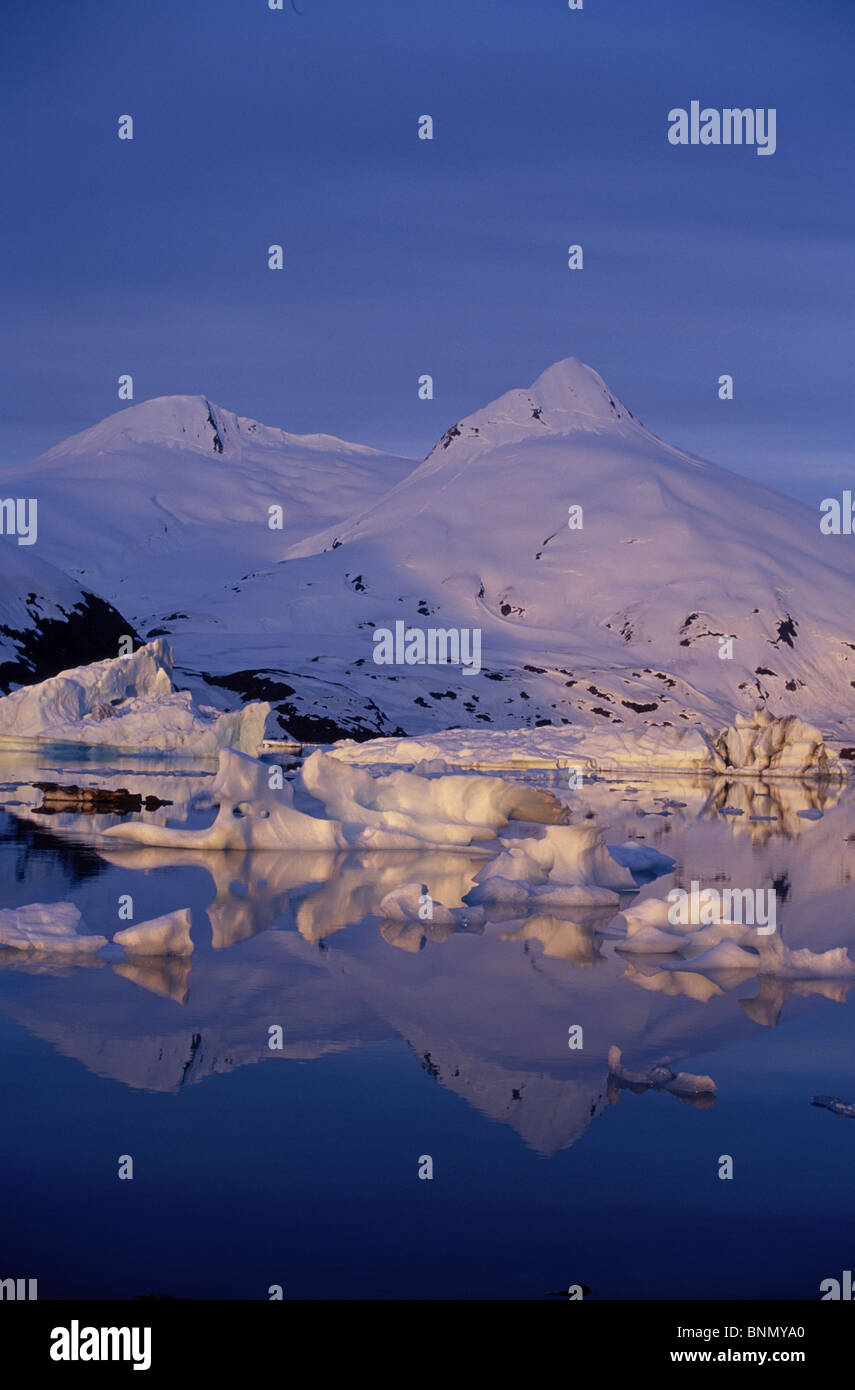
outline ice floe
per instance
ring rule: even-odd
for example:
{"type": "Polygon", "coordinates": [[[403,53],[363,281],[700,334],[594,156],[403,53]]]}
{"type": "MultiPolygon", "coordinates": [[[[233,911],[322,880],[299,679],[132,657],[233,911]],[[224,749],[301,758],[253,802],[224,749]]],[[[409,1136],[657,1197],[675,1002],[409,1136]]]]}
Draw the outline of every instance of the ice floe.
{"type": "Polygon", "coordinates": [[[78,908],[68,902],[47,904],[33,904],[13,909],[0,909],[0,947],[25,952],[69,956],[95,953],[107,944],[107,939],[101,936],[84,934],[77,931],[82,919],[78,908]]]}
{"type": "Polygon", "coordinates": [[[191,915],[189,909],[181,909],[119,931],[113,935],[113,943],[122,946],[130,956],[158,957],[163,956],[186,957],[193,953],[193,943],[190,936],[191,915]]]}

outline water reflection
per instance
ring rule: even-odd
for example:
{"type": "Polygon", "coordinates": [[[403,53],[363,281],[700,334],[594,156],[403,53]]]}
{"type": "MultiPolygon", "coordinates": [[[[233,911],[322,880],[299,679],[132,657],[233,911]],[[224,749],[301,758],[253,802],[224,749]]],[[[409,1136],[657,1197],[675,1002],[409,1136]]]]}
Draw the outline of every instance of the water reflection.
{"type": "MultiPolygon", "coordinates": [[[[461,907],[484,857],[469,852],[255,853],[107,848],[101,836],[117,815],[57,812],[46,818],[24,786],[9,779],[5,794],[7,833],[0,850],[16,871],[2,903],[77,902],[92,931],[106,931],[103,919],[123,892],[149,902],[143,919],[191,906],[193,958],[90,959],[69,964],[0,952],[0,1006],[12,1019],[97,1075],[151,1091],[177,1093],[215,1074],[259,1063],[302,1061],[384,1040],[403,1039],[432,1077],[492,1121],[511,1127],[530,1148],[547,1155],[570,1146],[628,1089],[609,1069],[609,1049],[618,1047],[642,1073],[666,1055],[674,1061],[719,1049],[779,1025],[795,1009],[845,1004],[850,986],[846,981],[782,980],[743,970],[702,973],[621,957],[609,928],[614,910],[489,911],[486,923],[386,920],[380,903],[392,891],[416,882],[449,908],[461,907]],[[268,1046],[270,1025],[283,1025],[286,1043],[280,1052],[268,1046]],[[582,1049],[568,1048],[568,1029],[578,1024],[585,1034],[582,1049]]],[[[598,781],[566,796],[573,823],[594,817],[610,827],[608,843],[645,843],[674,857],[674,872],[641,886],[637,897],[663,896],[674,883],[776,885],[787,943],[820,951],[852,942],[851,889],[855,809],[850,791],[838,784],[637,777],[632,784],[598,781]]],[[[147,771],[137,779],[125,770],[109,775],[173,804],[150,813],[177,819],[206,811],[206,773],[147,771]]],[[[707,1108],[712,1096],[679,1096],[686,1103],[707,1108]]]]}

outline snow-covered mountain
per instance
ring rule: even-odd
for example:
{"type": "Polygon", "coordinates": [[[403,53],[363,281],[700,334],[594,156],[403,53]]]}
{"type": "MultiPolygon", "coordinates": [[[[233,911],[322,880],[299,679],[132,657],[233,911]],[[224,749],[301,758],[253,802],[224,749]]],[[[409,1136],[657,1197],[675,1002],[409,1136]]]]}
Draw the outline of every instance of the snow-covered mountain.
{"type": "Polygon", "coordinates": [[[19,547],[14,536],[0,537],[0,690],[4,693],[15,687],[51,677],[70,667],[119,655],[119,637],[135,633],[128,621],[112,606],[33,554],[31,546],[19,547]]]}
{"type": "Polygon", "coordinates": [[[210,608],[212,628],[179,619],[172,627],[179,662],[213,675],[228,689],[275,700],[295,734],[322,737],[335,727],[360,736],[461,726],[508,728],[548,723],[595,727],[718,725],[763,703],[775,714],[796,713],[819,724],[826,736],[850,738],[855,705],[855,563],[851,538],[821,535],[818,515],[799,502],[665,444],[646,430],[593,370],[572,357],[550,367],[526,390],[513,390],[451,427],[423,462],[380,498],[291,548],[288,560],[227,591],[210,608]],[[465,675],[460,665],[376,664],[374,635],[400,621],[408,628],[477,629],[481,635],[481,671],[465,675]]]}
{"type": "Polygon", "coordinates": [[[197,395],[156,398],[123,410],[57,445],[35,461],[3,471],[5,491],[39,500],[39,555],[118,605],[145,628],[151,628],[151,615],[204,610],[207,595],[251,571],[278,561],[293,542],[374,501],[404,476],[414,463],[325,435],[299,436],[240,417],[197,395]],[[282,507],[282,529],[270,529],[270,507],[282,507]]]}

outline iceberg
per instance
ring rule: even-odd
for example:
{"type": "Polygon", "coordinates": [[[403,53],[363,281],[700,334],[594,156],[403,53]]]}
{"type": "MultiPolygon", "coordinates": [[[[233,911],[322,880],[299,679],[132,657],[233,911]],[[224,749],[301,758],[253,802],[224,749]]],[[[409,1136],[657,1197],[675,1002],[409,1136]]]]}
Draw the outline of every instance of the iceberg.
{"type": "Polygon", "coordinates": [[[838,758],[826,748],[821,731],[796,716],[775,717],[765,708],[759,708],[749,715],[737,714],[733,725],[710,737],[710,745],[715,771],[788,775],[842,775],[842,766],[838,758]]]}
{"type": "Polygon", "coordinates": [[[222,713],[213,708],[197,704],[190,691],[174,689],[172,649],[161,637],[125,657],[117,657],[74,668],[0,698],[0,747],[23,749],[56,744],[107,748],[130,752],[178,753],[201,757],[216,757],[223,747],[254,754],[259,750],[270,705],[256,701],[237,711],[222,713]]]}

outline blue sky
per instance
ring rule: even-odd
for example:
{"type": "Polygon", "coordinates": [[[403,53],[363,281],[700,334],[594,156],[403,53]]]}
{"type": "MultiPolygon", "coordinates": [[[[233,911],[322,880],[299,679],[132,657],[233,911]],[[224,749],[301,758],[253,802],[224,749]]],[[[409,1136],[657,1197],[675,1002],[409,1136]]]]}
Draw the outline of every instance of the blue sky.
{"type": "Polygon", "coordinates": [[[324,431],[420,457],[454,420],[569,354],[592,364],[649,428],[669,441],[814,502],[851,484],[849,417],[855,367],[852,145],[855,97],[851,74],[855,16],[851,0],[586,0],[580,13],[555,0],[296,0],[303,13],[269,11],[266,0],[74,0],[6,0],[0,56],[3,312],[0,318],[0,461],[21,461],[119,408],[115,379],[132,372],[136,399],[199,391],[226,408],[296,432],[324,431]],[[746,147],[671,147],[667,113],[696,99],[711,107],[776,107],[777,152],[767,158],[746,147]],[[419,402],[416,380],[426,371],[435,377],[435,400],[419,402]],[[417,118],[427,112],[436,120],[434,142],[417,140],[417,118]],[[270,272],[265,249],[284,244],[286,270],[270,272]],[[567,270],[568,244],[584,245],[585,270],[567,270]],[[117,140],[117,117],[134,116],[134,142],[117,140]],[[734,401],[716,398],[721,373],[734,376],[734,401]]]}

